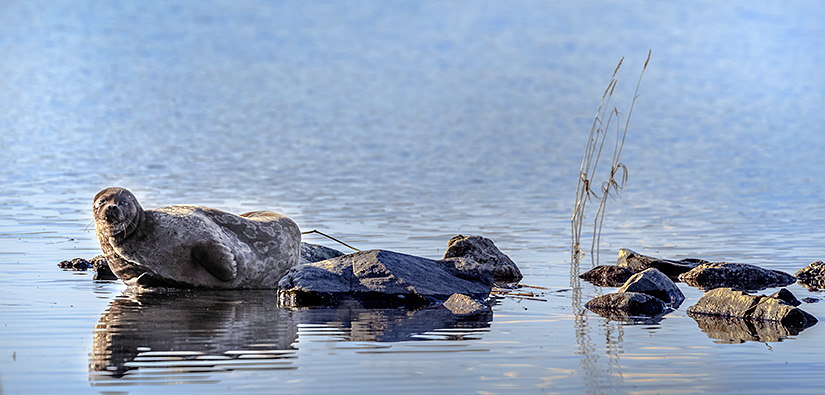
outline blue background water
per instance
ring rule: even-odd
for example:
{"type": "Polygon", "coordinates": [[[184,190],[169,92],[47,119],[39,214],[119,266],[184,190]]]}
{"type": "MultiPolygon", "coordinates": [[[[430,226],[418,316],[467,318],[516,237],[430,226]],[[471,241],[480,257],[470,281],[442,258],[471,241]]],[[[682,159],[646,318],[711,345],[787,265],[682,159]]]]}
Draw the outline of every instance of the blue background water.
{"type": "MultiPolygon", "coordinates": [[[[150,393],[169,383],[179,392],[368,392],[553,393],[821,392],[825,386],[825,325],[820,324],[782,342],[725,344],[703,333],[685,311],[702,293],[680,283],[688,301],[661,321],[636,326],[608,320],[582,309],[583,301],[610,291],[571,279],[569,222],[581,156],[598,102],[617,61],[626,55],[613,103],[625,112],[649,48],[654,53],[642,84],[622,160],[629,168],[630,182],[621,199],[610,202],[601,240],[602,263],[612,261],[621,246],[657,256],[746,262],[791,273],[825,255],[825,204],[821,198],[825,81],[825,7],[818,2],[549,2],[535,1],[489,2],[181,2],[7,1],[0,5],[0,186],[0,387],[5,394],[54,391],[150,393]],[[183,203],[206,205],[234,212],[271,208],[293,217],[304,230],[320,229],[361,248],[381,248],[438,258],[454,233],[489,236],[521,266],[525,283],[549,288],[539,292],[544,301],[500,299],[490,321],[457,323],[418,314],[387,311],[290,311],[271,307],[271,296],[230,294],[135,306],[119,282],[93,282],[90,274],[57,270],[59,260],[99,254],[91,222],[91,199],[99,189],[115,185],[129,187],[147,208],[183,203]],[[130,363],[134,369],[122,379],[92,370],[98,341],[121,342],[143,354],[130,363]],[[168,353],[190,341],[205,363],[168,353]],[[94,328],[112,316],[120,317],[119,329],[94,328]],[[275,348],[277,352],[253,352],[238,347],[275,348]],[[199,317],[198,310],[221,312],[199,317]]],[[[825,302],[801,306],[823,320],[825,302]]],[[[794,284],[788,288],[799,297],[823,297],[794,284]]]]}

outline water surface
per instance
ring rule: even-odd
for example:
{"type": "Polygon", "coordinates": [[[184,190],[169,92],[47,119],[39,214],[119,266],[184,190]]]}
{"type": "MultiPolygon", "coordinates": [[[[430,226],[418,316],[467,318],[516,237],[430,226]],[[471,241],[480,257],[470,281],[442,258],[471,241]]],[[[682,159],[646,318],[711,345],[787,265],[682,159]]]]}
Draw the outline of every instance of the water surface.
{"type": "MultiPolygon", "coordinates": [[[[620,200],[610,201],[600,245],[602,263],[613,262],[620,247],[669,258],[694,257],[750,263],[791,273],[825,255],[825,209],[821,171],[825,49],[824,8],[819,2],[695,2],[687,5],[627,2],[326,2],[209,2],[5,2],[0,13],[0,148],[0,274],[0,383],[3,393],[152,393],[168,385],[179,392],[389,393],[623,393],[768,392],[821,393],[824,387],[825,324],[798,333],[747,337],[708,329],[684,313],[702,294],[680,283],[688,300],[661,320],[628,323],[602,318],[582,308],[591,297],[614,291],[576,280],[569,255],[569,223],[582,151],[599,99],[618,60],[626,55],[613,103],[625,113],[648,49],[653,50],[622,157],[629,170],[630,182],[620,200]],[[147,208],[183,203],[206,205],[233,212],[268,209],[289,214],[304,230],[319,229],[363,249],[379,247],[438,259],[455,233],[486,235],[517,262],[539,300],[496,299],[490,315],[458,319],[439,310],[280,309],[269,292],[184,294],[168,297],[134,295],[119,282],[93,281],[91,274],[57,270],[60,260],[100,254],[91,223],[91,199],[100,189],[114,185],[130,188],[147,208]]],[[[823,320],[825,303],[804,303],[802,308],[823,320]]],[[[797,297],[823,298],[822,293],[791,285],[797,297]]],[[[589,254],[578,269],[590,269],[589,254]]],[[[307,241],[328,244],[312,235],[307,241]]]]}

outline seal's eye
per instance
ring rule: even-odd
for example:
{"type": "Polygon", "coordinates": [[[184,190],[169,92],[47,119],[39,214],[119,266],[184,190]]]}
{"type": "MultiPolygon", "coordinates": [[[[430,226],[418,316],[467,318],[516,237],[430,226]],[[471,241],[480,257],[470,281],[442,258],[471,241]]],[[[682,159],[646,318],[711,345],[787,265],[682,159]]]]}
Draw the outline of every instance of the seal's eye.
{"type": "Polygon", "coordinates": [[[106,203],[106,201],[105,199],[101,199],[97,201],[96,206],[98,208],[102,206],[106,203]]]}

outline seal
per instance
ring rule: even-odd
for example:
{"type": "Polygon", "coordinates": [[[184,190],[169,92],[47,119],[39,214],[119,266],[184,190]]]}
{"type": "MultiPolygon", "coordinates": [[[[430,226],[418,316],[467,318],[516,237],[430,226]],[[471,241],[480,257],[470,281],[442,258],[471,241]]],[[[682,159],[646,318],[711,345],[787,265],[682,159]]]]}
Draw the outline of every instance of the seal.
{"type": "Polygon", "coordinates": [[[144,210],[134,195],[126,189],[113,187],[102,190],[94,198],[93,212],[98,241],[113,272],[128,285],[147,287],[202,288],[225,289],[274,289],[287,270],[298,264],[301,238],[300,228],[289,218],[276,212],[258,211],[237,215],[211,208],[191,205],[177,205],[151,210],[144,210]]]}

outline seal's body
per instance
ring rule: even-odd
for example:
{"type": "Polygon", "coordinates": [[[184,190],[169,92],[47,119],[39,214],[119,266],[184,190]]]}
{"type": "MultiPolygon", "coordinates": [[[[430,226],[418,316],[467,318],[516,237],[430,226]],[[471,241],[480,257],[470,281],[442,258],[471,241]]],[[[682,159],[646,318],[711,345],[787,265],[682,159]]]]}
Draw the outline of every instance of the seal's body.
{"type": "Polygon", "coordinates": [[[132,193],[122,188],[106,188],[95,197],[94,214],[98,240],[113,272],[127,284],[148,287],[250,289],[277,288],[277,283],[287,270],[298,264],[301,235],[298,226],[286,216],[273,212],[261,211],[237,215],[206,207],[182,205],[166,207],[155,210],[143,210],[132,193]]]}

